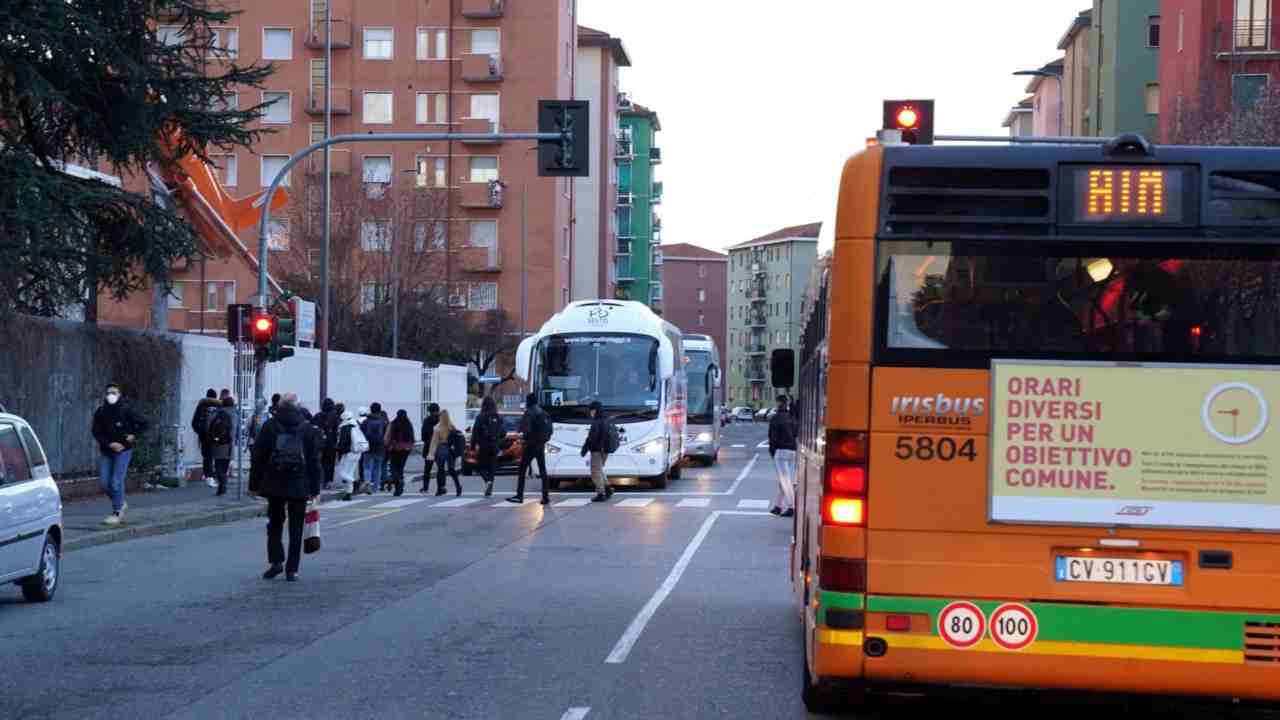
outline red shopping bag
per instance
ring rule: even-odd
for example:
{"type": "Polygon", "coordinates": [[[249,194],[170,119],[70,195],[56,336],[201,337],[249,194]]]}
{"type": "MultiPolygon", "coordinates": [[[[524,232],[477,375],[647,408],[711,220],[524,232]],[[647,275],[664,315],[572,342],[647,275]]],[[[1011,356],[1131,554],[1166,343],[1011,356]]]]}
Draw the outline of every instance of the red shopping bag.
{"type": "Polygon", "coordinates": [[[321,541],[319,525],[320,515],[318,510],[315,506],[311,506],[307,511],[304,517],[304,525],[303,540],[304,552],[308,554],[317,552],[321,547],[321,541]]]}

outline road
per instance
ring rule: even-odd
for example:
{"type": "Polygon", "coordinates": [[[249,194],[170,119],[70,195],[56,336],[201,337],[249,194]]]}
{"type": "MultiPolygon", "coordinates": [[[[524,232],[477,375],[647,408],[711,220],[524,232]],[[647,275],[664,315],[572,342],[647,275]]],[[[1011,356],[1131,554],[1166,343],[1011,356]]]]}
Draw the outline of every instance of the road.
{"type": "MultiPolygon", "coordinates": [[[[50,605],[24,605],[15,589],[0,596],[0,626],[6,669],[0,675],[1,716],[19,718],[633,718],[806,718],[799,696],[799,620],[790,600],[786,571],[791,522],[766,513],[775,486],[760,424],[730,427],[719,467],[686,469],[684,478],[657,492],[641,486],[622,490],[607,504],[590,504],[588,491],[557,492],[551,507],[503,503],[515,479],[501,476],[493,498],[483,498],[478,477],[464,482],[465,497],[382,496],[323,511],[323,550],[303,560],[300,582],[264,581],[263,520],[253,520],[87,549],[67,554],[60,594],[50,605]]],[[[931,704],[888,708],[868,718],[955,710],[931,704]]]]}

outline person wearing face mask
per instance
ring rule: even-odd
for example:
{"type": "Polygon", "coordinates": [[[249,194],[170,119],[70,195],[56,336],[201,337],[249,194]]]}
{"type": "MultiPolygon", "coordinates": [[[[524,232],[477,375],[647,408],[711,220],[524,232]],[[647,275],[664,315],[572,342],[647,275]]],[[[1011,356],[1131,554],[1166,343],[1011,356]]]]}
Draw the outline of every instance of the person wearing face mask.
{"type": "Polygon", "coordinates": [[[92,433],[99,446],[98,467],[101,487],[112,503],[112,514],[102,521],[108,525],[120,525],[127,507],[125,500],[125,479],[137,437],[149,429],[150,424],[130,408],[123,398],[119,386],[113,383],[106,386],[105,403],[93,414],[92,433]]]}

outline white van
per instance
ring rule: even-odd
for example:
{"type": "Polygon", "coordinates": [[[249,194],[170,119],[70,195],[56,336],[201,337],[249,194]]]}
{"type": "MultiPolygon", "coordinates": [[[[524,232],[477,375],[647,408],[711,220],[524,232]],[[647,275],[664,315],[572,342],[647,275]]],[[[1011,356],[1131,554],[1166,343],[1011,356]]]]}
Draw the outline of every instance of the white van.
{"type": "Polygon", "coordinates": [[[44,602],[52,599],[59,583],[63,530],[61,498],[42,447],[28,423],[18,416],[6,413],[0,407],[0,582],[13,582],[21,587],[24,597],[30,602],[44,602]]]}

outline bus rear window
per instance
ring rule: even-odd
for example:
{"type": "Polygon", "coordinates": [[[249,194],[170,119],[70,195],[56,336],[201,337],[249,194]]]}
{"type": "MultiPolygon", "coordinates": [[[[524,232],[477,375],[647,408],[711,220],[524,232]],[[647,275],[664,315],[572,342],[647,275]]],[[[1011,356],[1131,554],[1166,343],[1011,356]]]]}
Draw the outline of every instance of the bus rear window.
{"type": "Polygon", "coordinates": [[[880,244],[881,347],[887,359],[939,360],[940,351],[949,351],[979,366],[990,356],[1255,362],[1274,362],[1280,359],[1280,252],[1275,248],[1190,245],[1170,256],[1170,244],[1161,243],[1162,255],[1153,255],[1151,246],[1089,244],[1020,245],[972,242],[888,242],[880,244]]]}

